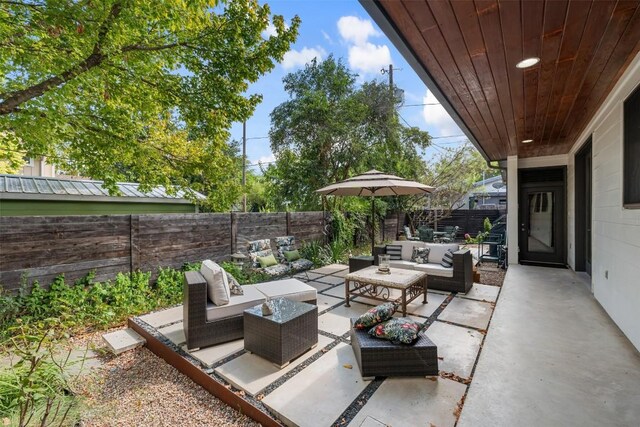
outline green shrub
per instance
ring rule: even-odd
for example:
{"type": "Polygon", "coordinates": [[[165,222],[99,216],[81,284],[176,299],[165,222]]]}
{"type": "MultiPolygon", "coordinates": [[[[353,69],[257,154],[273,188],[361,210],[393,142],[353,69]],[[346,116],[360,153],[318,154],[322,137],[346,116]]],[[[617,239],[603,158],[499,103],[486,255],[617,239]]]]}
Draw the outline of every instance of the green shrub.
{"type": "Polygon", "coordinates": [[[335,240],[324,246],[323,249],[324,258],[327,263],[337,263],[344,262],[347,258],[349,246],[341,240],[335,240]]]}
{"type": "Polygon", "coordinates": [[[249,267],[243,266],[242,267],[237,265],[232,262],[227,261],[220,264],[223,269],[235,277],[241,285],[248,284],[252,284],[259,283],[271,280],[271,276],[268,275],[255,270],[249,267]]]}
{"type": "Polygon", "coordinates": [[[314,267],[319,267],[327,263],[325,257],[322,246],[319,241],[315,240],[310,241],[302,243],[299,251],[302,258],[307,259],[314,263],[314,267]]]}
{"type": "Polygon", "coordinates": [[[71,392],[65,370],[70,363],[82,363],[82,361],[69,362],[69,357],[58,354],[54,360],[54,344],[60,340],[58,329],[48,324],[47,329],[38,335],[33,335],[32,331],[20,324],[11,328],[12,337],[9,343],[0,343],[0,348],[11,348],[10,356],[14,364],[0,368],[0,418],[5,424],[19,426],[52,426],[75,425],[78,417],[78,401],[71,392]]]}

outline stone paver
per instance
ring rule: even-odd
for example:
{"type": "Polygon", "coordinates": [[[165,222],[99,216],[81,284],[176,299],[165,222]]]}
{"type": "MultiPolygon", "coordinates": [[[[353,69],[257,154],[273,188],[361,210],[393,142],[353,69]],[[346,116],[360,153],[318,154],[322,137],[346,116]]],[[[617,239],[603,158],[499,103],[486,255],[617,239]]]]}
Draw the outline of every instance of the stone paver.
{"type": "Polygon", "coordinates": [[[466,385],[454,381],[438,377],[428,378],[387,378],[348,426],[360,426],[369,416],[384,425],[395,426],[436,426],[441,427],[454,426],[456,419],[455,413],[458,403],[465,393],[466,385]]]}
{"type": "Polygon", "coordinates": [[[322,282],[331,285],[335,285],[344,284],[344,280],[343,278],[329,275],[316,279],[320,282],[322,282]]]}
{"type": "Polygon", "coordinates": [[[117,355],[129,350],[139,347],[145,344],[146,340],[134,331],[128,328],[105,334],[102,337],[107,346],[111,352],[117,355]]]}
{"type": "Polygon", "coordinates": [[[387,425],[369,416],[367,416],[365,420],[358,426],[360,427],[387,427],[387,425]]]}
{"type": "Polygon", "coordinates": [[[239,357],[234,359],[215,369],[215,372],[237,388],[243,390],[253,396],[270,384],[290,371],[329,344],[334,340],[330,338],[320,335],[318,337],[318,345],[294,360],[284,368],[280,369],[270,362],[254,354],[246,353],[239,357]]]}
{"type": "Polygon", "coordinates": [[[312,281],[324,276],[323,274],[319,274],[311,272],[307,272],[306,274],[304,273],[297,274],[293,277],[295,278],[304,281],[308,281],[306,280],[312,281]]]}
{"type": "Polygon", "coordinates": [[[182,305],[168,309],[159,311],[138,317],[142,320],[151,326],[155,328],[159,328],[166,325],[182,320],[183,316],[183,309],[182,305]]]}
{"type": "Polygon", "coordinates": [[[341,303],[345,300],[331,296],[321,294],[317,294],[317,299],[318,313],[328,309],[333,306],[341,303]]]}
{"type": "Polygon", "coordinates": [[[318,282],[316,281],[310,281],[306,283],[308,284],[308,285],[313,287],[314,288],[319,292],[323,291],[327,289],[331,288],[331,286],[327,284],[318,282]]]}
{"type": "Polygon", "coordinates": [[[441,305],[448,296],[448,294],[433,293],[429,290],[427,297],[427,304],[423,304],[420,297],[412,302],[407,306],[407,312],[410,314],[416,315],[424,317],[428,317],[432,315],[437,308],[441,305]]]}
{"type": "Polygon", "coordinates": [[[366,305],[353,302],[350,307],[341,306],[319,316],[318,325],[319,330],[331,333],[335,335],[340,336],[349,331],[350,327],[350,318],[359,316],[367,311],[370,307],[366,305]]]}
{"type": "Polygon", "coordinates": [[[209,368],[219,361],[234,353],[238,352],[244,348],[244,340],[242,339],[202,349],[190,352],[191,355],[197,359],[204,365],[209,368]]]}
{"type": "Polygon", "coordinates": [[[460,297],[482,301],[495,302],[497,299],[500,288],[497,286],[485,285],[474,283],[472,287],[468,293],[464,294],[457,294],[458,297],[460,297]]]}
{"type": "Polygon", "coordinates": [[[464,378],[470,378],[474,364],[478,355],[483,336],[480,332],[470,329],[436,321],[426,330],[426,334],[436,345],[439,359],[439,370],[452,373],[464,378]]]}
{"type": "Polygon", "coordinates": [[[334,296],[339,298],[344,299],[345,293],[345,291],[344,284],[341,284],[323,292],[323,294],[328,295],[334,296]]]}
{"type": "Polygon", "coordinates": [[[349,274],[349,270],[347,269],[343,270],[340,271],[336,272],[335,272],[330,275],[343,278],[348,274],[349,274]]]}
{"type": "Polygon", "coordinates": [[[438,319],[480,329],[486,329],[488,325],[493,309],[490,303],[459,298],[454,298],[438,317],[438,319]]]}
{"type": "Polygon", "coordinates": [[[319,268],[317,269],[311,270],[311,272],[319,274],[331,274],[339,272],[348,269],[348,266],[343,264],[331,264],[319,268]]]}
{"type": "Polygon", "coordinates": [[[186,338],[184,334],[183,321],[175,324],[157,329],[162,334],[174,344],[180,346],[186,343],[186,338]]]}
{"type": "Polygon", "coordinates": [[[92,369],[103,365],[97,354],[92,350],[85,348],[73,348],[70,352],[62,351],[54,355],[53,358],[57,361],[59,365],[63,366],[64,374],[68,377],[73,377],[87,373],[92,369]]]}
{"type": "Polygon", "coordinates": [[[284,421],[287,426],[314,427],[320,425],[331,425],[365,388],[370,383],[361,378],[353,352],[349,345],[340,343],[317,360],[265,397],[262,402],[266,407],[284,421]],[[346,368],[345,365],[352,367],[346,368]]]}

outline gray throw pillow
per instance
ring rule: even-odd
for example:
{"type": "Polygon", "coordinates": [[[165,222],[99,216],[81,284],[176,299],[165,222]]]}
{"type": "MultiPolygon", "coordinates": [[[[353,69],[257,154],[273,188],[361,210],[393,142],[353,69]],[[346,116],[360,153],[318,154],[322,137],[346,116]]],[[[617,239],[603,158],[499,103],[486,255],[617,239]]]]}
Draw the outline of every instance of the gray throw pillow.
{"type": "Polygon", "coordinates": [[[385,250],[387,255],[390,255],[390,259],[393,260],[402,260],[402,245],[386,245],[386,246],[385,250]]]}
{"type": "Polygon", "coordinates": [[[412,254],[411,261],[416,263],[419,264],[426,264],[429,262],[429,258],[430,248],[426,248],[414,246],[412,254]]]}

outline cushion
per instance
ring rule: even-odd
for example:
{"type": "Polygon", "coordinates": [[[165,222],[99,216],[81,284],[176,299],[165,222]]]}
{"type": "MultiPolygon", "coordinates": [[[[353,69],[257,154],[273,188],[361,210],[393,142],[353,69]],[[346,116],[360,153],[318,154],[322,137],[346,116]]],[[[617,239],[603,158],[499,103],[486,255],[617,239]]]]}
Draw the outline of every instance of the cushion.
{"type": "Polygon", "coordinates": [[[301,257],[298,250],[293,250],[291,251],[284,251],[284,256],[287,261],[287,262],[291,262],[300,259],[301,257]]]}
{"type": "Polygon", "coordinates": [[[275,263],[277,264],[262,269],[261,272],[265,273],[270,276],[273,277],[283,276],[291,271],[291,268],[286,264],[281,264],[275,263]]]}
{"type": "Polygon", "coordinates": [[[414,246],[422,247],[426,247],[426,243],[418,241],[394,241],[390,244],[395,245],[402,245],[402,260],[410,261],[413,251],[414,246]]]}
{"type": "Polygon", "coordinates": [[[260,239],[262,240],[249,241],[248,244],[248,252],[255,252],[267,250],[271,249],[270,240],[271,239],[260,239]]]}
{"type": "Polygon", "coordinates": [[[207,282],[207,291],[209,298],[214,304],[219,306],[228,304],[230,299],[230,290],[225,271],[216,263],[210,260],[206,260],[202,262],[200,272],[207,282]]]}
{"type": "Polygon", "coordinates": [[[441,262],[441,265],[446,268],[453,268],[453,252],[450,248],[444,255],[441,262]]]}
{"type": "Polygon", "coordinates": [[[440,263],[445,252],[450,249],[454,251],[454,252],[459,250],[459,245],[454,243],[454,244],[428,243],[424,246],[430,248],[429,260],[433,263],[440,263]]]}
{"type": "Polygon", "coordinates": [[[282,279],[284,280],[279,280],[261,283],[250,287],[255,288],[267,297],[271,298],[280,297],[285,297],[288,299],[298,301],[313,301],[317,299],[317,290],[297,279],[282,279]]]}
{"type": "Polygon", "coordinates": [[[267,250],[263,250],[254,252],[249,252],[249,256],[251,260],[252,266],[254,268],[260,268],[260,264],[258,258],[258,257],[262,257],[267,256],[273,253],[271,249],[265,249],[267,250]]]}
{"type": "Polygon", "coordinates": [[[273,266],[278,264],[278,263],[276,259],[272,252],[271,254],[264,256],[259,256],[258,259],[261,268],[265,268],[273,266]]]}
{"type": "Polygon", "coordinates": [[[312,261],[305,259],[301,258],[292,262],[288,265],[292,268],[290,269],[297,271],[306,270],[310,269],[314,267],[314,265],[312,261]]]}
{"type": "Polygon", "coordinates": [[[438,263],[428,263],[426,264],[414,264],[413,270],[419,271],[427,273],[428,275],[444,277],[454,277],[454,268],[447,268],[438,263]]]}
{"type": "Polygon", "coordinates": [[[400,260],[393,260],[391,261],[390,262],[390,267],[393,268],[400,268],[405,269],[412,270],[416,264],[416,263],[410,261],[400,260]]]}
{"type": "Polygon", "coordinates": [[[416,245],[413,249],[413,253],[411,259],[411,261],[416,263],[419,264],[425,264],[429,262],[429,258],[430,248],[426,247],[418,247],[416,245]]]}
{"type": "Polygon", "coordinates": [[[389,255],[391,260],[401,260],[402,258],[402,245],[386,245],[386,254],[389,255]]]}
{"type": "Polygon", "coordinates": [[[207,304],[206,317],[207,321],[212,321],[242,315],[244,310],[253,307],[266,301],[265,297],[254,285],[243,286],[244,294],[231,297],[229,304],[222,306],[217,306],[211,303],[207,304]]]}
{"type": "Polygon", "coordinates": [[[402,318],[394,318],[375,326],[369,330],[369,335],[379,338],[390,340],[393,344],[411,344],[418,338],[418,334],[421,328],[420,324],[415,322],[409,318],[404,317],[402,318]]]}
{"type": "Polygon", "coordinates": [[[354,323],[354,328],[359,329],[364,329],[368,328],[386,320],[390,319],[396,311],[397,305],[393,302],[388,302],[372,308],[360,316],[354,323]]]}
{"type": "Polygon", "coordinates": [[[286,246],[291,247],[295,246],[295,237],[293,236],[280,236],[282,237],[277,237],[275,238],[276,246],[279,247],[286,246]]]}
{"type": "Polygon", "coordinates": [[[230,294],[233,295],[243,295],[243,291],[242,287],[233,275],[225,271],[230,290],[230,294]]]}

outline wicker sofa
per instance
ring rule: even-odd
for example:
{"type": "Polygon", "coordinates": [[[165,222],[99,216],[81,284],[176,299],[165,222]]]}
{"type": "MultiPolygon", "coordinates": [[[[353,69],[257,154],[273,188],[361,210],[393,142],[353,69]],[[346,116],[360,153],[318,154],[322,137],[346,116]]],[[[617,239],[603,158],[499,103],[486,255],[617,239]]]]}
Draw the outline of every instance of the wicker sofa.
{"type": "Polygon", "coordinates": [[[189,271],[185,273],[183,312],[183,327],[188,349],[202,348],[242,338],[244,334],[243,315],[244,310],[264,302],[268,298],[283,297],[293,300],[316,304],[317,293],[316,289],[296,279],[286,279],[273,281],[252,285],[243,286],[244,295],[231,295],[229,304],[218,306],[214,305],[208,297],[207,288],[207,281],[201,273],[196,271],[189,271]]]}
{"type": "MultiPolygon", "coordinates": [[[[470,250],[466,249],[461,250],[458,244],[444,244],[409,241],[395,241],[388,244],[402,246],[401,260],[392,260],[390,264],[392,268],[398,268],[413,269],[427,272],[428,276],[428,288],[432,289],[465,293],[469,291],[473,284],[473,269],[474,261],[472,256],[470,250]],[[421,247],[427,247],[430,249],[429,260],[428,264],[418,264],[411,261],[411,257],[414,246],[421,247]],[[453,250],[453,268],[447,268],[440,265],[443,255],[449,249],[453,250]]],[[[376,246],[374,249],[374,255],[376,260],[378,259],[377,255],[386,254],[386,246],[376,246]]]]}

